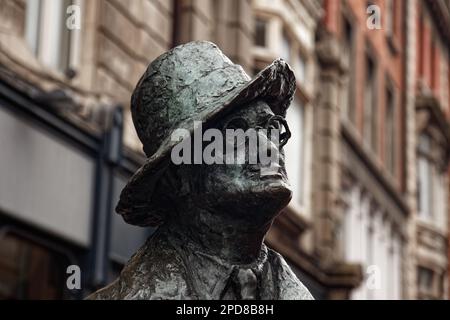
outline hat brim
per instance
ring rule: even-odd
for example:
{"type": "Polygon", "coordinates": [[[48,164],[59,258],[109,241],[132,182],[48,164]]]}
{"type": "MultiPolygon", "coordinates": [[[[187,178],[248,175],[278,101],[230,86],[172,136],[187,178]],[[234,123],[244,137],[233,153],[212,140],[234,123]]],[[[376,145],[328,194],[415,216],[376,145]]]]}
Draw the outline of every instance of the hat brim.
{"type": "MultiPolygon", "coordinates": [[[[200,121],[205,125],[218,119],[222,116],[251,101],[258,99],[265,101],[275,114],[284,116],[293,98],[296,87],[296,80],[293,72],[287,63],[281,59],[277,59],[270,65],[257,74],[255,78],[244,85],[236,88],[226,95],[225,100],[219,101],[220,105],[210,108],[199,114],[195,119],[191,119],[181,127],[187,129],[192,134],[194,130],[193,120],[200,121]]],[[[146,160],[130,179],[122,191],[116,210],[124,219],[127,223],[139,226],[158,226],[164,219],[152,200],[153,191],[159,179],[170,163],[170,154],[173,147],[180,142],[167,137],[156,152],[146,160]]]]}

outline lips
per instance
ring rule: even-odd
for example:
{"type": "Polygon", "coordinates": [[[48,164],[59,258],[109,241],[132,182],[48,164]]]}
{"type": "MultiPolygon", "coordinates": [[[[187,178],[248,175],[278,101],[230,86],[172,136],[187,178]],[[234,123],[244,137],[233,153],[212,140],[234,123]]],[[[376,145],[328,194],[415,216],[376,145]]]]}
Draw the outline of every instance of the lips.
{"type": "Polygon", "coordinates": [[[273,173],[275,174],[260,175],[260,179],[262,180],[269,179],[277,178],[280,179],[284,179],[284,176],[280,173],[273,173]]]}

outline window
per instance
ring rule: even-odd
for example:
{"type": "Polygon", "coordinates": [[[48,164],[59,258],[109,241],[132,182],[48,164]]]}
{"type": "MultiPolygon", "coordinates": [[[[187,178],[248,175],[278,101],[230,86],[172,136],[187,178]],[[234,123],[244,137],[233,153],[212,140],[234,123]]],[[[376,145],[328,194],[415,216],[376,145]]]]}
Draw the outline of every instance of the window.
{"type": "Polygon", "coordinates": [[[386,30],[389,37],[391,37],[398,34],[398,23],[399,19],[398,14],[399,9],[398,6],[399,4],[397,0],[387,0],[386,7],[386,30]]]}
{"type": "Polygon", "coordinates": [[[25,34],[26,40],[33,54],[37,56],[38,54],[39,32],[39,25],[41,9],[41,4],[42,4],[40,0],[28,0],[26,10],[26,29],[25,34]]]}
{"type": "Polygon", "coordinates": [[[436,56],[437,48],[435,37],[433,36],[432,40],[430,58],[430,75],[431,79],[430,84],[432,89],[435,90],[437,89],[436,76],[439,61],[436,56]]]}
{"type": "Polygon", "coordinates": [[[386,167],[391,174],[395,174],[395,157],[396,150],[395,137],[395,98],[394,94],[393,89],[387,87],[386,94],[386,101],[385,124],[385,157],[386,167]]]}
{"type": "Polygon", "coordinates": [[[295,65],[296,77],[298,81],[302,84],[306,83],[305,82],[306,76],[306,65],[304,55],[303,57],[302,53],[298,53],[295,65]]]}
{"type": "Polygon", "coordinates": [[[365,80],[364,101],[364,114],[363,135],[365,143],[374,151],[377,152],[377,138],[378,130],[377,123],[378,125],[377,119],[378,115],[376,105],[376,74],[375,65],[373,61],[370,57],[367,57],[366,62],[366,76],[365,80]]]}
{"type": "Polygon", "coordinates": [[[264,19],[257,18],[255,22],[255,44],[256,46],[265,47],[267,46],[267,38],[266,40],[267,34],[267,21],[263,20],[264,19]]]}
{"type": "Polygon", "coordinates": [[[444,286],[445,280],[445,272],[433,268],[421,266],[418,266],[417,273],[417,281],[419,292],[419,299],[443,299],[445,292],[444,286]]]}
{"type": "Polygon", "coordinates": [[[448,77],[449,73],[449,65],[450,59],[445,57],[445,52],[444,48],[441,47],[441,51],[440,55],[442,59],[441,61],[442,61],[438,70],[440,78],[440,90],[439,88],[440,95],[440,99],[442,103],[442,109],[444,113],[448,114],[449,106],[449,81],[448,77]]]}
{"type": "Polygon", "coordinates": [[[66,21],[69,16],[66,9],[73,4],[80,4],[80,1],[63,0],[59,1],[45,0],[27,0],[25,35],[26,40],[33,54],[45,65],[53,69],[64,73],[78,66],[78,49],[80,38],[80,31],[75,29],[70,31],[66,25],[66,21]]]}
{"type": "Polygon", "coordinates": [[[447,192],[448,192],[446,172],[441,170],[439,163],[433,156],[439,146],[429,135],[423,133],[419,138],[418,154],[417,158],[418,174],[418,193],[417,197],[418,205],[419,217],[424,220],[434,224],[437,228],[446,225],[447,215],[447,192]]]}
{"type": "Polygon", "coordinates": [[[290,107],[287,111],[287,115],[286,117],[289,124],[292,136],[285,148],[286,168],[289,180],[293,190],[293,194],[292,201],[297,205],[303,205],[303,197],[304,187],[303,189],[304,173],[303,167],[304,159],[304,107],[295,99],[290,107]]]}
{"type": "Polygon", "coordinates": [[[424,73],[424,49],[425,51],[424,42],[424,22],[423,13],[419,11],[419,18],[417,34],[417,45],[416,49],[417,53],[417,64],[416,66],[418,71],[419,77],[423,77],[424,73]]]}
{"type": "MultiPolygon", "coordinates": [[[[367,285],[369,280],[367,276],[367,268],[374,265],[376,263],[375,259],[376,241],[375,243],[374,225],[373,212],[369,211],[368,216],[369,221],[367,221],[366,230],[367,234],[366,245],[366,256],[365,267],[366,273],[365,284],[367,285]]],[[[374,300],[374,290],[367,290],[366,295],[367,293],[367,299],[374,300]]],[[[370,205],[368,207],[371,211],[370,205]]]]}
{"type": "Polygon", "coordinates": [[[395,21],[394,2],[394,0],[387,0],[386,3],[386,30],[389,36],[392,36],[394,31],[395,21]]]}
{"type": "Polygon", "coordinates": [[[420,299],[445,299],[445,271],[433,268],[433,267],[418,266],[417,273],[418,297],[420,299]]]}
{"type": "Polygon", "coordinates": [[[282,35],[281,51],[280,55],[285,61],[290,62],[291,58],[291,47],[289,38],[285,31],[282,35]]]}
{"type": "Polygon", "coordinates": [[[432,213],[432,189],[433,185],[432,180],[432,165],[429,158],[427,156],[431,150],[431,143],[430,139],[428,135],[422,134],[419,139],[418,171],[418,204],[419,214],[421,217],[429,219],[432,213]]]}
{"type": "Polygon", "coordinates": [[[388,216],[383,217],[383,208],[382,204],[378,205],[372,202],[370,196],[357,183],[347,186],[343,199],[344,203],[345,243],[345,260],[350,263],[362,264],[364,279],[358,288],[352,289],[351,299],[401,299],[402,270],[401,265],[402,244],[401,237],[393,222],[388,216]]]}
{"type": "Polygon", "coordinates": [[[389,273],[388,278],[388,300],[397,300],[402,298],[401,290],[401,274],[402,270],[401,265],[401,246],[402,246],[400,238],[395,231],[391,229],[390,238],[390,244],[388,250],[388,269],[389,273]]]}
{"type": "Polygon", "coordinates": [[[355,72],[355,65],[353,57],[354,47],[353,35],[353,31],[352,27],[348,21],[344,18],[343,37],[343,50],[342,54],[343,56],[343,62],[347,68],[347,75],[343,81],[341,96],[341,104],[343,113],[350,121],[354,122],[355,118],[355,113],[353,99],[354,76],[355,72]]]}
{"type": "Polygon", "coordinates": [[[72,264],[66,257],[59,253],[55,252],[19,236],[11,235],[1,236],[0,257],[0,299],[58,299],[69,298],[68,294],[65,290],[66,286],[66,270],[68,266],[72,264]]]}
{"type": "Polygon", "coordinates": [[[433,279],[434,275],[433,271],[427,268],[419,266],[418,271],[418,287],[420,292],[424,293],[429,294],[433,292],[433,279]]]}

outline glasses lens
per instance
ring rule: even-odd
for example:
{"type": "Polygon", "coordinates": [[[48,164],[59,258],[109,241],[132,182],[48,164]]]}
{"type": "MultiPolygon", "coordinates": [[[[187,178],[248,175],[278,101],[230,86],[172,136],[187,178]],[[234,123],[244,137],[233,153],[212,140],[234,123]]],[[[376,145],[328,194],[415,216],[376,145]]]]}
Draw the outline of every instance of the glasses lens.
{"type": "Polygon", "coordinates": [[[291,133],[289,129],[288,125],[286,121],[282,116],[276,115],[275,114],[268,122],[267,128],[268,130],[269,136],[271,130],[279,130],[279,144],[280,148],[284,146],[287,142],[291,136],[291,133]]]}

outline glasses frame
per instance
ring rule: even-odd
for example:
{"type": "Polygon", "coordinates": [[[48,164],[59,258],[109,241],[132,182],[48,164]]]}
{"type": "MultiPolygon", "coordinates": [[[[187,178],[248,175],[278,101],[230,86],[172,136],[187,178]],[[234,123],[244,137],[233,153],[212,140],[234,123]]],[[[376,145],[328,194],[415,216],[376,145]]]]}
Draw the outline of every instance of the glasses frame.
{"type": "MultiPolygon", "coordinates": [[[[279,126],[275,126],[276,128],[280,128],[279,148],[283,148],[291,137],[292,135],[290,129],[286,120],[283,116],[279,115],[274,115],[269,117],[262,126],[258,125],[253,128],[256,130],[264,129],[268,131],[267,132],[268,138],[270,134],[270,130],[272,130],[275,128],[270,128],[271,125],[277,122],[281,125],[279,126]],[[283,131],[284,128],[284,133],[283,131]]],[[[247,130],[251,127],[248,122],[245,118],[241,116],[231,118],[223,127],[222,129],[225,133],[229,127],[230,123],[237,120],[242,122],[243,125],[234,129],[241,129],[245,132],[247,130]]]]}

